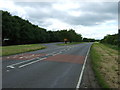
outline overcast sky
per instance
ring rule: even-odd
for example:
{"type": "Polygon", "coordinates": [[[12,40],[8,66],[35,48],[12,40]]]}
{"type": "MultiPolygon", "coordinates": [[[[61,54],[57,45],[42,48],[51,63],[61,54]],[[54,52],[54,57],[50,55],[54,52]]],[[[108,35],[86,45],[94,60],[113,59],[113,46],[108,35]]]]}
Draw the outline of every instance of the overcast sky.
{"type": "Polygon", "coordinates": [[[5,0],[0,0],[0,10],[2,10],[9,11],[12,15],[16,15],[28,20],[32,23],[39,26],[47,29],[48,30],[52,30],[54,31],[64,29],[74,29],[77,33],[82,34],[83,37],[99,39],[102,39],[105,35],[109,34],[113,34],[118,32],[118,2],[81,2],[75,1],[77,2],[68,1],[66,2],[63,0],[64,2],[55,2],[12,2],[14,1],[5,2],[5,0]]]}

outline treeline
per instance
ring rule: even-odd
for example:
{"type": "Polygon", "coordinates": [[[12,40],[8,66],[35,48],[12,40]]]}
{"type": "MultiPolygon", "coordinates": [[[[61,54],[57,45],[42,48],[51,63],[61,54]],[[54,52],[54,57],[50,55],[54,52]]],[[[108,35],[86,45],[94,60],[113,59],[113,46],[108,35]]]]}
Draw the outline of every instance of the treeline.
{"type": "Polygon", "coordinates": [[[100,42],[102,43],[114,45],[119,45],[120,39],[120,38],[118,38],[120,35],[118,34],[114,34],[112,35],[106,35],[100,42]]]}
{"type": "Polygon", "coordinates": [[[83,38],[83,42],[92,42],[99,41],[91,38],[90,38],[83,38]]]}
{"type": "Polygon", "coordinates": [[[25,44],[38,43],[55,42],[60,42],[64,40],[66,38],[69,40],[67,41],[74,42],[82,42],[82,40],[85,41],[95,41],[93,40],[87,40],[87,38],[83,39],[82,38],[81,34],[77,34],[74,29],[65,30],[51,31],[47,31],[46,29],[39,27],[38,26],[31,23],[27,20],[25,20],[17,16],[12,16],[9,12],[5,11],[1,11],[0,12],[2,12],[2,45],[8,45],[25,44]]]}

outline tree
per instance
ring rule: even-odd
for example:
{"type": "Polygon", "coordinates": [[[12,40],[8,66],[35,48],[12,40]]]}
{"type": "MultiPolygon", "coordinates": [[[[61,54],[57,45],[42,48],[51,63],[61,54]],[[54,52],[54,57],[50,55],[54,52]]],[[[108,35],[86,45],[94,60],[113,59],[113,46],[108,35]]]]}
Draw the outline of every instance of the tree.
{"type": "Polygon", "coordinates": [[[31,23],[27,20],[25,20],[20,17],[16,16],[12,16],[9,12],[5,11],[2,11],[2,22],[3,20],[2,25],[2,41],[3,45],[7,45],[22,44],[36,43],[53,42],[60,42],[65,40],[63,39],[66,39],[71,42],[78,42],[82,41],[82,37],[81,34],[78,34],[74,31],[76,30],[71,29],[67,30],[68,29],[53,31],[48,31],[45,29],[41,27],[38,27],[38,26],[31,23]],[[8,40],[6,43],[5,39],[9,39],[8,40]]]}
{"type": "Polygon", "coordinates": [[[102,38],[100,42],[103,43],[115,45],[118,45],[119,43],[118,38],[118,34],[108,35],[110,34],[106,35],[103,39],[102,38]]]}

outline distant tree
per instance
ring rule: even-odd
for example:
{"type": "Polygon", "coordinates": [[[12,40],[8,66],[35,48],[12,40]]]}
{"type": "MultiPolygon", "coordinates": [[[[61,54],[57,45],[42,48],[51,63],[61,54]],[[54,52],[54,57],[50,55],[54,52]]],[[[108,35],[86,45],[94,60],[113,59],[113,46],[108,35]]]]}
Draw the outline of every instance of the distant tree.
{"type": "Polygon", "coordinates": [[[83,38],[83,42],[95,42],[97,40],[90,38],[83,38]]]}
{"type": "Polygon", "coordinates": [[[106,35],[103,39],[102,38],[100,42],[103,43],[115,45],[118,45],[119,41],[118,40],[118,34],[114,34],[112,35],[106,35]]]}

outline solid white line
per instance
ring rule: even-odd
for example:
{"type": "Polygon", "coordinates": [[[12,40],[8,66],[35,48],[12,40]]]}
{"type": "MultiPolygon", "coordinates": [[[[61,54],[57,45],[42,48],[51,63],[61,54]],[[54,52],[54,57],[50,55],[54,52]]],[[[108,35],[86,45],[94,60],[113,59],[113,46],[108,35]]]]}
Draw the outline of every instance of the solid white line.
{"type": "Polygon", "coordinates": [[[33,59],[37,59],[38,58],[34,58],[29,60],[27,60],[20,62],[13,64],[6,66],[9,67],[14,67],[12,66],[16,65],[26,62],[34,60],[33,59]]]}
{"type": "MultiPolygon", "coordinates": [[[[46,58],[42,58],[38,60],[32,62],[19,66],[19,68],[25,67],[26,66],[37,62],[43,60],[47,58],[45,57],[46,58]]],[[[52,55],[53,56],[60,54],[61,52],[57,53],[52,55]]]]}
{"type": "Polygon", "coordinates": [[[79,77],[78,83],[77,84],[76,89],[78,89],[81,83],[83,74],[85,67],[87,59],[90,49],[91,45],[89,48],[86,56],[85,59],[81,72],[80,76],[79,77]]]}
{"type": "Polygon", "coordinates": [[[37,62],[43,60],[47,58],[42,58],[40,59],[29,63],[19,66],[19,68],[25,67],[26,66],[37,62]]]}
{"type": "MultiPolygon", "coordinates": [[[[40,58],[38,57],[36,58],[32,58],[34,59],[27,60],[13,64],[7,66],[7,67],[14,68],[16,68],[13,66],[17,65],[27,62],[31,61],[35,59],[40,58]]],[[[46,58],[41,58],[43,59],[38,60],[25,64],[21,66],[18,67],[20,68],[28,65],[39,61],[44,59],[46,58]]],[[[60,51],[59,53],[53,52],[45,55],[47,56],[48,55],[52,55],[53,53],[53,56],[57,55],[63,52],[60,51]],[[57,54],[54,54],[55,53],[57,54]]],[[[67,49],[62,50],[65,51],[67,49]]],[[[62,48],[64,47],[59,47],[62,48]]]]}
{"type": "MultiPolygon", "coordinates": [[[[27,60],[13,64],[6,66],[12,68],[16,65],[17,65],[31,61],[34,59],[37,59],[39,57],[35,58],[32,59],[28,60],[27,60]]],[[[49,55],[51,55],[57,52],[53,52],[48,54],[45,56],[49,55]]]]}

